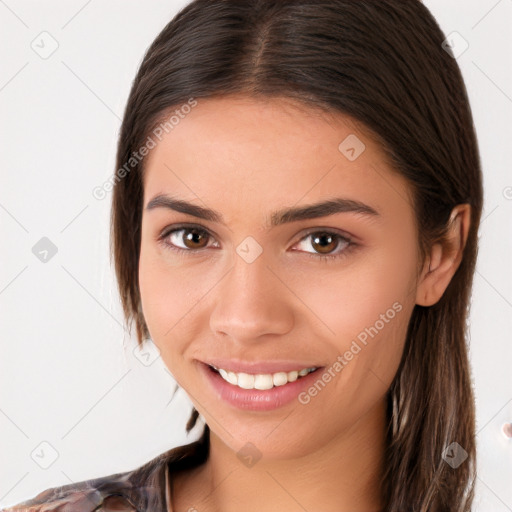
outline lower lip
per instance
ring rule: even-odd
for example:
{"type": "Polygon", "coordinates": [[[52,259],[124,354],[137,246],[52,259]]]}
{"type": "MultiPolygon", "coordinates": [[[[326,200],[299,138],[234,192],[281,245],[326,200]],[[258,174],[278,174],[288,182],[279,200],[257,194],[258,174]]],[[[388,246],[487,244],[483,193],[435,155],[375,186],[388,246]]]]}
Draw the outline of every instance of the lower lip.
{"type": "Polygon", "coordinates": [[[298,397],[300,393],[318,379],[318,375],[323,367],[319,367],[317,370],[286,384],[282,386],[275,386],[269,390],[243,389],[227,382],[215,371],[208,365],[201,362],[200,365],[201,371],[207,380],[213,387],[219,397],[231,405],[240,409],[256,411],[264,411],[273,410],[283,406],[291,402],[298,397]]]}

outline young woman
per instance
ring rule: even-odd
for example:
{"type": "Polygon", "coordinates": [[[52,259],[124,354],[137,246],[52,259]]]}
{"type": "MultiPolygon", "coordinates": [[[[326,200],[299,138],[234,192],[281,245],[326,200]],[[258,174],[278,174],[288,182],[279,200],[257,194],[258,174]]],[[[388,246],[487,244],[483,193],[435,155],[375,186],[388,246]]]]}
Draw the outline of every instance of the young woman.
{"type": "Polygon", "coordinates": [[[48,490],[10,510],[106,510],[231,512],[236,510],[350,512],[470,512],[475,474],[474,405],[466,343],[467,321],[482,204],[482,178],[476,137],[464,81],[440,27],[420,1],[194,0],[165,27],[147,51],[131,89],[119,139],[112,208],[112,246],[120,292],[128,322],[134,321],[139,342],[151,337],[167,366],[196,407],[186,429],[190,432],[200,415],[205,429],[199,441],[170,450],[135,470],[48,490]]]}

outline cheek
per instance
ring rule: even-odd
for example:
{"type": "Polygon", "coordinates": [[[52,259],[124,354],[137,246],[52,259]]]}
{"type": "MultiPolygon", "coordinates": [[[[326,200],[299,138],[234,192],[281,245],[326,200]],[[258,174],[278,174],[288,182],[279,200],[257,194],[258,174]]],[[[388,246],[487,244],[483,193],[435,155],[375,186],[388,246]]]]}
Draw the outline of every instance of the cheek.
{"type": "Polygon", "coordinates": [[[398,256],[394,249],[369,251],[360,256],[355,255],[348,265],[334,265],[327,271],[317,272],[314,278],[297,280],[294,289],[297,293],[318,316],[324,324],[326,335],[336,339],[351,339],[375,324],[382,328],[385,321],[385,330],[405,316],[404,312],[415,299],[414,277],[415,262],[413,249],[403,249],[398,256]]]}
{"type": "Polygon", "coordinates": [[[409,320],[414,304],[414,280],[416,260],[414,245],[397,242],[393,245],[381,247],[377,250],[366,252],[346,265],[317,276],[314,280],[303,280],[298,293],[322,321],[318,331],[336,355],[332,357],[333,363],[338,354],[343,357],[341,379],[335,379],[340,392],[350,401],[365,398],[367,403],[382,395],[393,379],[401,359],[409,320]]]}
{"type": "Polygon", "coordinates": [[[200,271],[198,266],[185,265],[183,259],[176,255],[166,255],[164,250],[153,245],[142,242],[139,264],[139,286],[143,313],[149,332],[154,343],[158,348],[167,367],[174,373],[176,365],[172,363],[178,355],[185,353],[188,343],[198,337],[203,323],[197,317],[199,311],[200,303],[212,287],[207,275],[200,271]]]}
{"type": "Polygon", "coordinates": [[[184,316],[186,289],[182,289],[183,280],[179,276],[179,268],[171,264],[171,260],[166,261],[155,247],[143,241],[141,245],[141,250],[139,264],[139,286],[143,313],[150,333],[154,342],[160,347],[163,341],[170,336],[174,326],[180,317],[184,316]]]}
{"type": "Polygon", "coordinates": [[[180,331],[181,325],[178,319],[185,316],[183,300],[179,300],[186,291],[180,289],[181,279],[176,279],[177,269],[162,268],[162,262],[151,250],[147,250],[142,246],[139,264],[139,285],[142,310],[149,333],[154,344],[158,349],[163,362],[174,378],[181,385],[182,377],[180,373],[180,358],[185,349],[181,344],[184,338],[180,331]]]}

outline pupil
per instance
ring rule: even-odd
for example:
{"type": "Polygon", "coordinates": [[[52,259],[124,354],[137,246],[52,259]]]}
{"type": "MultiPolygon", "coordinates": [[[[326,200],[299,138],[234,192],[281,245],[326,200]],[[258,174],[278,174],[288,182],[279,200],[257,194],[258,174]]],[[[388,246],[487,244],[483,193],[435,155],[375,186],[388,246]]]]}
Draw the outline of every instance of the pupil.
{"type": "Polygon", "coordinates": [[[320,244],[321,248],[320,246],[321,251],[325,252],[329,252],[328,250],[330,245],[333,243],[333,237],[329,234],[325,233],[315,237],[314,239],[315,243],[320,244]],[[326,245],[322,245],[319,241],[320,240],[325,240],[327,239],[328,241],[326,245]],[[324,250],[327,249],[327,251],[324,250]]]}
{"type": "Polygon", "coordinates": [[[190,231],[186,238],[188,241],[192,241],[194,243],[200,243],[200,240],[199,240],[201,236],[197,231],[190,231]]]}

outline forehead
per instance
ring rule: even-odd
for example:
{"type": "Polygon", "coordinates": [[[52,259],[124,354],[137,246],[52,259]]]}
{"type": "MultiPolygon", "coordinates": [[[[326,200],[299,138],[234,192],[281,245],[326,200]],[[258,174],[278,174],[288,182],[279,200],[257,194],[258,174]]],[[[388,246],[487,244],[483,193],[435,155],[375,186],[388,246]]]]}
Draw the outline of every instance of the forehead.
{"type": "Polygon", "coordinates": [[[262,212],[285,205],[314,202],[319,199],[341,196],[370,203],[375,209],[385,210],[392,206],[400,216],[412,206],[409,188],[405,180],[392,169],[385,153],[366,128],[350,117],[340,113],[327,113],[301,105],[291,100],[274,98],[263,100],[239,96],[210,99],[199,99],[197,104],[173,129],[166,133],[145,158],[144,193],[144,205],[156,194],[168,194],[198,203],[205,201],[220,212],[232,207],[239,211],[256,209],[262,212]]]}

